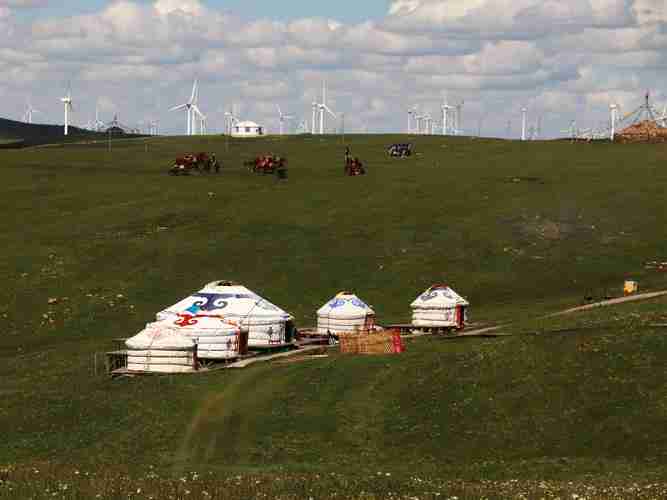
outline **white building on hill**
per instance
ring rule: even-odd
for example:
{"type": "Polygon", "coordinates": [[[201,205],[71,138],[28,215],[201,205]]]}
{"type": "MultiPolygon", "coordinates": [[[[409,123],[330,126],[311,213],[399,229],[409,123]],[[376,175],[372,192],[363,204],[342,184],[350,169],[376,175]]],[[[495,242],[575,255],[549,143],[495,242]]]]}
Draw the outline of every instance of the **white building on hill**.
{"type": "Polygon", "coordinates": [[[237,122],[232,126],[231,137],[240,137],[244,138],[253,137],[260,137],[265,135],[265,131],[263,127],[254,122],[250,121],[243,121],[237,122]]]}

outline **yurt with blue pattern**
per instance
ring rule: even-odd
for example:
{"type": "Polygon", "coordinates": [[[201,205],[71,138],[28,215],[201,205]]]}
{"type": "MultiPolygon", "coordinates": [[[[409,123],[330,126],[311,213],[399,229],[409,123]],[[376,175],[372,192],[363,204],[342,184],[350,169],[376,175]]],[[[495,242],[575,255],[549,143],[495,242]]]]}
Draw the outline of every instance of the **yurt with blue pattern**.
{"type": "Polygon", "coordinates": [[[467,309],[470,303],[445,284],[435,284],[429,288],[413,301],[411,305],[412,311],[412,326],[419,328],[447,328],[460,329],[464,328],[467,318],[467,309]]]}
{"type": "Polygon", "coordinates": [[[336,335],[340,333],[349,333],[367,331],[373,328],[375,324],[375,314],[374,310],[356,295],[350,292],[343,291],[339,293],[322,306],[317,312],[318,320],[317,329],[319,334],[331,334],[336,335]]]}

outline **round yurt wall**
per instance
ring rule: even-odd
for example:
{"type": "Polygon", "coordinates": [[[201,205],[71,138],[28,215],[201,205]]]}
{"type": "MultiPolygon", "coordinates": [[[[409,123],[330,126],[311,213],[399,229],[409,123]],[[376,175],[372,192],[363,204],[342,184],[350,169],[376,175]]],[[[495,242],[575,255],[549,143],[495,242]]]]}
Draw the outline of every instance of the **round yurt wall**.
{"type": "Polygon", "coordinates": [[[171,319],[162,323],[169,323],[169,327],[175,330],[180,334],[192,340],[197,346],[197,357],[203,359],[232,359],[238,357],[243,348],[241,344],[241,327],[234,323],[220,318],[204,316],[194,317],[187,314],[183,314],[175,320],[171,319]]]}
{"type": "Polygon", "coordinates": [[[138,371],[168,373],[181,373],[195,371],[195,361],[194,357],[195,347],[194,342],[171,328],[152,323],[147,325],[145,329],[126,341],[128,362],[127,369],[131,371],[138,371]]]}
{"type": "Polygon", "coordinates": [[[318,319],[317,328],[319,334],[325,334],[329,333],[333,334],[348,333],[366,331],[374,327],[375,319],[375,311],[352,292],[340,292],[321,307],[317,312],[318,319]]]}
{"type": "Polygon", "coordinates": [[[412,310],[412,325],[416,327],[443,328],[464,328],[467,317],[467,310],[469,303],[448,286],[439,284],[431,287],[424,292],[412,302],[411,306],[412,310]]]}

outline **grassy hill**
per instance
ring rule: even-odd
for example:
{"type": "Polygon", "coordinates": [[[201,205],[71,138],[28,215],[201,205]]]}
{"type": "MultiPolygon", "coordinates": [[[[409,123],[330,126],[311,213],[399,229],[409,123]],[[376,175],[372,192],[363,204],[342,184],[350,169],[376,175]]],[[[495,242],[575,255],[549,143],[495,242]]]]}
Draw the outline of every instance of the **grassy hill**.
{"type": "MultiPolygon", "coordinates": [[[[353,153],[364,159],[370,174],[355,179],[342,176],[342,138],[304,136],[228,142],[218,137],[155,139],[119,143],[108,152],[102,144],[3,152],[1,210],[7,215],[0,237],[4,257],[0,262],[0,313],[5,327],[0,335],[0,427],[4,430],[0,477],[33,496],[63,480],[113,497],[127,487],[184,495],[179,477],[194,470],[208,478],[187,487],[216,491],[221,499],[265,495],[302,499],[304,494],[358,496],[361,490],[377,496],[454,493],[503,498],[504,480],[521,479],[520,488],[538,491],[541,479],[555,492],[570,491],[567,480],[619,488],[664,477],[667,449],[663,435],[666,344],[660,328],[665,300],[550,320],[532,320],[542,313],[581,303],[585,296],[619,295],[624,278],[638,279],[641,289],[667,288],[665,275],[644,265],[667,255],[663,232],[667,149],[659,145],[532,143],[429,137],[412,138],[419,156],[401,161],[386,158],[384,147],[402,136],[348,136],[353,153]],[[158,377],[113,381],[94,371],[93,355],[112,348],[112,339],[136,333],[162,307],[216,278],[238,280],[295,315],[300,326],[313,324],[315,309],[340,289],[353,290],[374,305],[381,322],[407,321],[412,299],[434,281],[446,281],[472,302],[471,318],[479,324],[512,320],[514,337],[498,340],[414,340],[404,356],[361,358],[336,355],[289,365],[276,364],[193,377],[158,377]],[[225,166],[220,176],[176,178],[165,175],[175,155],[190,150],[215,151],[225,166]],[[262,151],[289,157],[289,181],[247,173],[241,162],[262,151]],[[77,479],[75,469],[96,476],[77,479]]],[[[0,498],[15,495],[0,483],[0,498]]]]}
{"type": "MultiPolygon", "coordinates": [[[[81,141],[85,139],[107,139],[106,133],[92,131],[73,126],[69,126],[69,132],[68,136],[64,136],[63,125],[32,124],[1,118],[0,119],[0,149],[34,146],[38,145],[81,141]]],[[[138,137],[135,135],[128,135],[128,137],[138,137]]]]}

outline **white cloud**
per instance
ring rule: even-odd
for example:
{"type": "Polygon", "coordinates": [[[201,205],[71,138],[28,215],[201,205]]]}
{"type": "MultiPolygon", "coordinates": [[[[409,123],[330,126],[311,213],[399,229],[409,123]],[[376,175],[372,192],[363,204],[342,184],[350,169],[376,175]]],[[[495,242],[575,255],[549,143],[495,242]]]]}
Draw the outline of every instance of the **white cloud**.
{"type": "MultiPolygon", "coordinates": [[[[397,110],[413,103],[437,116],[444,93],[452,99],[465,99],[468,120],[483,119],[489,109],[519,110],[524,103],[555,120],[551,128],[556,132],[569,122],[568,116],[586,108],[586,117],[606,117],[606,101],[613,98],[627,106],[647,87],[660,97],[667,60],[667,19],[664,0],[392,0],[384,18],[349,25],[325,18],[302,18],[287,22],[269,19],[245,20],[196,0],[157,0],[150,4],[137,0],[115,0],[91,14],[20,23],[9,9],[42,5],[37,1],[0,0],[0,34],[6,42],[0,50],[0,66],[5,76],[4,91],[16,117],[26,94],[32,94],[36,107],[53,110],[52,119],[61,119],[57,97],[68,79],[76,83],[79,114],[91,113],[98,95],[107,99],[102,112],[122,112],[124,122],[143,119],[148,112],[161,116],[162,130],[182,131],[182,117],[164,112],[167,107],[182,101],[194,78],[200,78],[202,106],[213,124],[220,110],[228,109],[231,102],[243,103],[247,117],[275,124],[275,103],[308,120],[312,100],[319,97],[322,79],[328,81],[330,106],[346,114],[349,128],[367,123],[371,129],[402,130],[405,124],[397,110]]],[[[505,130],[504,118],[484,119],[486,132],[505,130]]]]}

